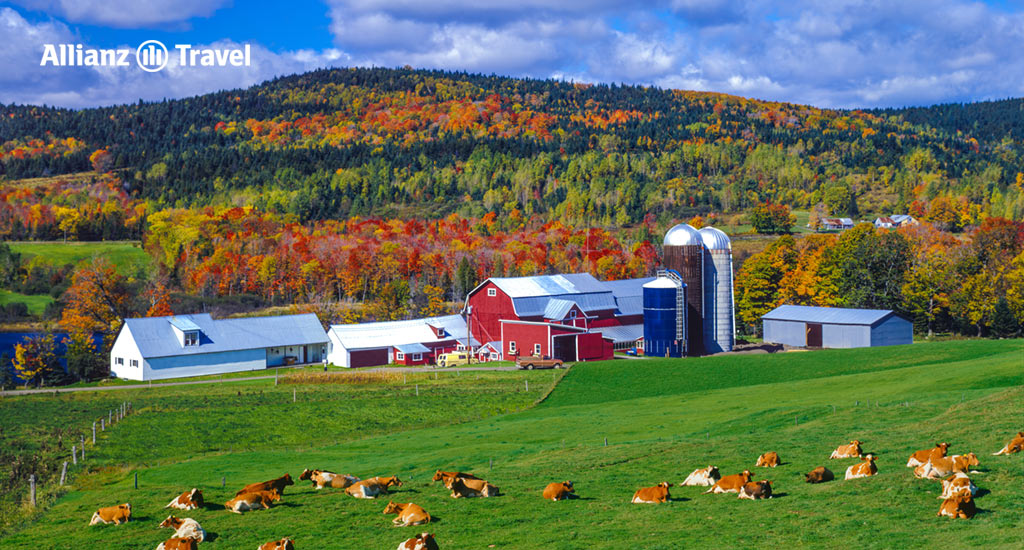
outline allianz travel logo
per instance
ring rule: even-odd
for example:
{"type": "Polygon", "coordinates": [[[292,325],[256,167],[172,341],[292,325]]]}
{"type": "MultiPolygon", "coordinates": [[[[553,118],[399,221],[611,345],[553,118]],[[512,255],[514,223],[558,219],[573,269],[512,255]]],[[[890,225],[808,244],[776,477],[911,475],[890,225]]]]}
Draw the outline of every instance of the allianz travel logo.
{"type": "MultiPolygon", "coordinates": [[[[134,51],[135,64],[144,71],[154,73],[163,70],[167,65],[171,55],[177,55],[179,67],[247,67],[251,65],[251,48],[248,43],[239,48],[196,48],[189,44],[175,44],[173,53],[159,40],[147,40],[139,45],[134,51]]],[[[98,49],[85,47],[81,44],[45,44],[39,66],[70,67],[82,66],[103,67],[128,67],[132,64],[129,59],[133,52],[129,48],[111,49],[98,49]]]]}

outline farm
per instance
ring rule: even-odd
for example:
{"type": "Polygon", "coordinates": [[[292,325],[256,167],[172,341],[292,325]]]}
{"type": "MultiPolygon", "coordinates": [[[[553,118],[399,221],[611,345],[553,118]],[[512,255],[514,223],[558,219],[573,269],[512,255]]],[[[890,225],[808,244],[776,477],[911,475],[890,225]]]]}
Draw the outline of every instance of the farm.
{"type": "MultiPolygon", "coordinates": [[[[186,389],[165,388],[133,397],[137,413],[126,418],[96,447],[94,468],[36,520],[15,530],[2,541],[5,548],[153,548],[171,534],[156,525],[170,513],[162,507],[174,496],[195,486],[205,491],[206,508],[175,514],[195,518],[208,532],[207,548],[248,548],[287,536],[300,548],[392,548],[420,531],[435,532],[440,548],[677,548],[681,547],[922,548],[944,545],[1018,549],[1024,541],[1024,492],[1021,455],[990,456],[1021,428],[1020,402],[1024,395],[1024,341],[929,342],[913,346],[677,360],[652,360],[577,364],[539,406],[517,412],[551,387],[552,372],[481,373],[498,386],[460,395],[475,378],[445,373],[435,382],[454,390],[427,406],[397,384],[341,389],[296,385],[300,400],[288,404],[292,387],[242,383],[186,389]],[[939,483],[915,478],[905,464],[910,453],[941,441],[951,442],[950,454],[977,452],[978,515],[970,522],[937,518],[939,483]],[[303,468],[321,468],[362,477],[397,475],[405,484],[392,490],[391,500],[420,504],[434,519],[427,527],[394,529],[382,511],[390,498],[354,500],[337,489],[316,490],[296,479],[303,468]],[[733,495],[704,495],[700,487],[676,487],[693,469],[716,464],[724,476],[750,468],[756,480],[773,479],[775,499],[741,501],[733,495]],[[840,474],[857,459],[828,460],[831,450],[856,438],[877,458],[878,476],[807,486],[803,474],[822,464],[840,474]],[[297,482],[268,510],[232,515],[221,506],[243,485],[280,476],[288,471],[297,482]],[[470,471],[499,486],[502,496],[484,499],[454,499],[430,478],[436,469],[470,471]],[[98,507],[130,501],[134,516],[126,525],[87,527],[88,518],[98,507]],[[634,490],[664,481],[672,484],[669,504],[645,506],[628,504],[634,490]],[[539,496],[546,483],[573,480],[578,499],[546,503],[539,496]],[[783,463],[775,469],[754,468],[754,460],[765,451],[778,451],[783,463]],[[473,403],[440,422],[438,405],[451,407],[473,403]],[[532,392],[507,392],[529,379],[532,392]],[[332,400],[312,397],[339,392],[332,400]]],[[[4,419],[38,418],[55,409],[52,396],[0,400],[4,419]]],[[[82,401],[109,399],[98,395],[58,399],[82,401]]]]}

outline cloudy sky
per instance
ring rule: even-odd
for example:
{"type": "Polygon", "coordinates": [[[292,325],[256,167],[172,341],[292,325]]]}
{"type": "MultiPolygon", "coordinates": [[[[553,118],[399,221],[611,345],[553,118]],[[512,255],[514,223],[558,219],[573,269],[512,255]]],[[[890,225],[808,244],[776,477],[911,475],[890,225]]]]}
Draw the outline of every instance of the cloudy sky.
{"type": "Polygon", "coordinates": [[[590,82],[629,83],[729,93],[751,97],[843,108],[918,105],[1024,96],[1024,0],[673,0],[640,2],[601,0],[252,0],[17,0],[0,4],[0,103],[25,103],[83,107],[187,96],[256,84],[269,78],[329,66],[410,66],[590,82]],[[40,66],[45,44],[81,44],[88,48],[131,48],[150,38],[173,44],[227,48],[251,44],[252,66],[240,68],[178,67],[175,56],[164,71],[149,74],[134,66],[93,68],[40,66]]]}

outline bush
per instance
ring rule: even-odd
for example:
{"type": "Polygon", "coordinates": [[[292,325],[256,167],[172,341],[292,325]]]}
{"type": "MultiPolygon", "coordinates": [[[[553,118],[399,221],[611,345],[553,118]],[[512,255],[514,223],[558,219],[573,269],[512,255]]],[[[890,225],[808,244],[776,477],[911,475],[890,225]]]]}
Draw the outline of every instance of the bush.
{"type": "Polygon", "coordinates": [[[770,202],[756,205],[750,215],[751,224],[758,233],[767,234],[781,234],[790,233],[793,226],[796,222],[796,216],[791,214],[788,206],[780,204],[774,204],[770,202]]]}

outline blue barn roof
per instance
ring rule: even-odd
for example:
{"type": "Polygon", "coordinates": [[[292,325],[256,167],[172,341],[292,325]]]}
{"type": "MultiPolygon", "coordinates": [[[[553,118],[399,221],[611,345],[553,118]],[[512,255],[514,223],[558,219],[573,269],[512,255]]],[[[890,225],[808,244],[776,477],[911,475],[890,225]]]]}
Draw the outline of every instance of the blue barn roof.
{"type": "Polygon", "coordinates": [[[321,344],[329,340],[315,313],[292,315],[214,320],[209,314],[182,315],[169,317],[130,318],[125,320],[125,325],[144,358],[203,354],[208,353],[274,347],[321,344]],[[174,330],[175,326],[181,330],[199,330],[199,345],[182,346],[174,330]]]}
{"type": "Polygon", "coordinates": [[[893,315],[897,315],[893,310],[839,308],[792,305],[782,305],[762,316],[762,320],[774,320],[806,322],[828,324],[863,325],[871,326],[893,315]]]}

